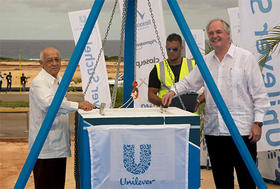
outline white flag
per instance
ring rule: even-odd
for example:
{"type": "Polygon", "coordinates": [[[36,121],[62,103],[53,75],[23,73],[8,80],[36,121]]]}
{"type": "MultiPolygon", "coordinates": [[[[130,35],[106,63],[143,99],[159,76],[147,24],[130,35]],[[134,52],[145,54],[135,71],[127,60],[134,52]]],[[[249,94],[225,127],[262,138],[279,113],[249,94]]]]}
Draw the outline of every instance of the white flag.
{"type": "MultiPolygon", "coordinates": [[[[106,106],[109,107],[111,103],[111,100],[107,73],[104,54],[102,50],[100,58],[93,77],[90,84],[88,89],[85,95],[85,100],[86,100],[92,103],[96,106],[99,107],[101,103],[106,103],[106,106]]],[[[98,55],[102,46],[102,42],[99,31],[98,22],[96,21],[94,28],[90,36],[79,63],[81,74],[82,86],[84,92],[91,76],[97,60],[98,55]]],[[[69,17],[71,25],[74,38],[75,44],[77,43],[88,16],[91,10],[82,10],[80,11],[70,12],[69,17]]]]}
{"type": "Polygon", "coordinates": [[[240,46],[240,18],[239,7],[235,7],[233,8],[229,8],[227,9],[230,21],[231,34],[231,38],[233,43],[238,46],[240,46]]]}
{"type": "MultiPolygon", "coordinates": [[[[137,29],[136,34],[136,61],[135,66],[136,80],[138,84],[139,94],[138,98],[134,102],[134,107],[143,108],[153,107],[155,106],[148,101],[148,86],[149,74],[152,69],[156,63],[163,61],[163,56],[158,43],[157,38],[150,13],[148,3],[145,1],[137,1],[137,21],[136,25],[137,29]]],[[[166,39],[164,21],[163,17],[162,4],[161,0],[152,0],[151,3],[152,8],[157,29],[166,59],[167,57],[165,50],[166,39]]],[[[123,6],[123,1],[119,0],[120,7],[121,11],[123,6]]]]}
{"type": "MultiPolygon", "coordinates": [[[[240,46],[254,53],[257,59],[266,52],[266,46],[260,46],[258,40],[267,37],[268,31],[275,26],[280,26],[279,16],[280,0],[259,1],[239,0],[240,10],[241,32],[241,37],[240,46]]],[[[280,122],[279,124],[280,111],[280,55],[276,52],[269,57],[262,71],[264,82],[270,101],[271,107],[266,114],[264,118],[264,125],[262,128],[262,135],[261,139],[258,143],[258,151],[266,151],[271,150],[280,149],[280,122]]]]}
{"type": "MultiPolygon", "coordinates": [[[[201,28],[200,30],[191,30],[191,32],[195,40],[202,55],[205,55],[205,37],[204,32],[201,28]]],[[[186,42],[185,43],[185,48],[186,58],[190,59],[194,58],[193,57],[190,51],[186,42]]]]}

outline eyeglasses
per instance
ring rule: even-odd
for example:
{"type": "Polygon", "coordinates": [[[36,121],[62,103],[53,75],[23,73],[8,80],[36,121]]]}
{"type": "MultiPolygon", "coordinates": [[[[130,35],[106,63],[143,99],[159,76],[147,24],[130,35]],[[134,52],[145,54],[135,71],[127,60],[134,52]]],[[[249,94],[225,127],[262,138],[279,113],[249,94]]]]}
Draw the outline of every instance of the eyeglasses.
{"type": "Polygon", "coordinates": [[[55,58],[47,58],[46,61],[48,63],[52,63],[54,61],[57,63],[61,61],[61,58],[57,57],[53,57],[55,58]]]}
{"type": "Polygon", "coordinates": [[[176,47],[169,47],[166,49],[170,52],[172,50],[175,52],[179,51],[178,50],[178,48],[176,47]]]}

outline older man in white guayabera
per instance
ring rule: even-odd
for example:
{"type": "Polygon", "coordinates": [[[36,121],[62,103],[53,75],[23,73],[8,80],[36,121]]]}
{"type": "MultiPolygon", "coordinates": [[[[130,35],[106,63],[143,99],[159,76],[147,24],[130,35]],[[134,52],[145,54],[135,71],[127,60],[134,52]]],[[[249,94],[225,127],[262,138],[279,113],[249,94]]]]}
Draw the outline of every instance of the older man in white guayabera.
{"type": "MultiPolygon", "coordinates": [[[[81,102],[73,102],[69,101],[64,97],[53,124],[36,163],[33,169],[35,188],[64,188],[65,183],[66,161],[66,157],[71,156],[70,145],[70,133],[68,113],[77,111],[79,108],[87,112],[96,107],[87,101],[81,102]]],[[[29,150],[32,147],[48,110],[50,106],[60,82],[61,78],[58,73],[59,73],[61,65],[61,59],[59,51],[51,46],[41,51],[40,56],[40,64],[42,68],[41,72],[37,75],[31,83],[29,97],[30,108],[29,131],[29,150]]]]}

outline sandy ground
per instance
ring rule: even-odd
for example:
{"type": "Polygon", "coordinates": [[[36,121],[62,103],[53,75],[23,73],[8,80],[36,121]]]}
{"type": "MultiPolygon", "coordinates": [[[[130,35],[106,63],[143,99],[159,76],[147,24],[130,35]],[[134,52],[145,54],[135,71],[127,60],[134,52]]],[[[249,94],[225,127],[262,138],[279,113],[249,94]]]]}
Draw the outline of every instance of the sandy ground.
{"type": "MultiPolygon", "coordinates": [[[[4,77],[2,85],[3,89],[7,86],[6,75],[4,74],[8,74],[10,71],[12,75],[12,87],[20,87],[20,78],[23,72],[26,77],[28,77],[26,87],[29,87],[30,83],[36,75],[40,72],[41,68],[39,62],[35,61],[31,61],[13,62],[7,62],[3,61],[1,62],[0,63],[0,71],[4,77]]],[[[106,66],[108,74],[108,78],[115,78],[116,68],[117,62],[108,62],[110,61],[106,62],[106,66]]],[[[78,66],[77,68],[70,84],[70,86],[81,86],[81,83],[76,81],[81,81],[81,79],[80,70],[78,66]]],[[[65,71],[68,64],[68,62],[66,61],[62,61],[61,71],[59,72],[60,76],[63,76],[64,71],[65,71]]],[[[121,63],[120,72],[121,73],[123,73],[123,63],[121,63]]]]}
{"type": "MultiPolygon", "coordinates": [[[[27,138],[23,139],[0,139],[0,150],[1,148],[0,155],[0,188],[6,189],[13,188],[17,180],[21,170],[23,166],[28,155],[28,151],[27,138]]],[[[65,189],[75,189],[76,185],[74,175],[74,157],[67,158],[67,167],[66,180],[65,189]]],[[[214,189],[215,187],[213,179],[211,170],[201,169],[201,189],[214,189]]],[[[25,188],[30,189],[34,189],[33,174],[31,174],[25,188]]],[[[267,184],[268,189],[279,189],[280,187],[279,185],[267,184]]],[[[72,140],[72,155],[74,152],[74,143],[72,140]]],[[[236,184],[235,189],[239,188],[236,184]]]]}
{"type": "MultiPolygon", "coordinates": [[[[0,142],[0,149],[1,147],[0,156],[0,186],[4,189],[13,188],[16,182],[20,172],[26,159],[28,155],[27,139],[12,139],[6,140],[1,139],[0,142]]],[[[74,168],[74,157],[67,158],[67,165],[66,182],[65,189],[75,189],[74,168]]],[[[214,184],[213,182],[211,170],[202,169],[201,174],[201,180],[202,188],[213,188],[214,184]]],[[[32,172],[26,185],[26,188],[30,188],[30,189],[34,188],[33,175],[32,172]]],[[[72,142],[72,153],[74,152],[73,141],[72,142]]]]}

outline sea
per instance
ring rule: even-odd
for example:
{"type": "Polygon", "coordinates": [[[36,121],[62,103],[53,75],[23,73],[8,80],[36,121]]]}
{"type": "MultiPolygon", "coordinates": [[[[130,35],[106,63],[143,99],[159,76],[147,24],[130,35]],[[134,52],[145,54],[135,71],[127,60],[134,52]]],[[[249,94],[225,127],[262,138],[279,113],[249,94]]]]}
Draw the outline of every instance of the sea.
{"type": "MultiPolygon", "coordinates": [[[[75,47],[74,40],[0,40],[0,57],[11,58],[17,59],[21,56],[21,59],[34,60],[39,60],[39,55],[41,50],[47,47],[53,47],[57,48],[60,52],[61,54],[61,58],[65,60],[69,60],[70,59],[72,54],[75,47]]],[[[106,57],[118,56],[120,47],[120,40],[107,40],[104,44],[104,53],[106,57]]]]}

